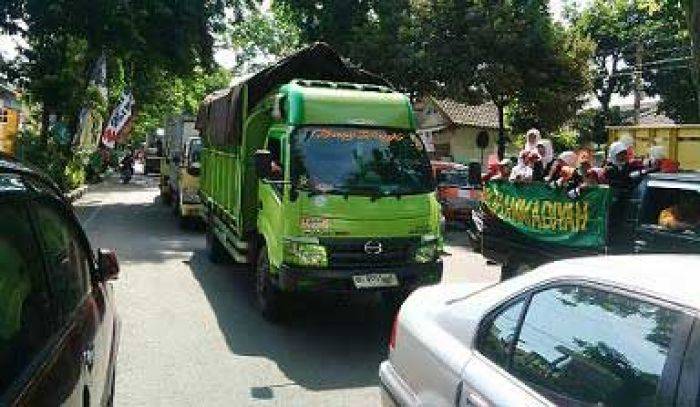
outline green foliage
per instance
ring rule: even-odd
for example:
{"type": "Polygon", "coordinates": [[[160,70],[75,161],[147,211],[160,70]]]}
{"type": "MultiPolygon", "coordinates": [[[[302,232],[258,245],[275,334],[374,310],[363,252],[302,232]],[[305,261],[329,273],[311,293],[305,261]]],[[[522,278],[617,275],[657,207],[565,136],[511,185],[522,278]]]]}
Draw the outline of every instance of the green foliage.
{"type": "Polygon", "coordinates": [[[579,112],[573,120],[572,127],[580,134],[580,142],[583,144],[591,142],[601,144],[607,142],[607,131],[605,128],[606,125],[622,125],[623,118],[619,107],[611,107],[606,115],[599,109],[587,109],[579,112]]]}
{"type": "Polygon", "coordinates": [[[268,12],[262,12],[255,8],[243,20],[232,25],[228,33],[232,47],[240,50],[236,56],[236,71],[252,72],[259,69],[270,60],[284,56],[299,48],[301,39],[301,31],[295,23],[295,15],[289,6],[283,3],[273,3],[272,9],[268,12]]]}
{"type": "Polygon", "coordinates": [[[158,128],[163,126],[165,118],[171,115],[183,113],[193,115],[197,113],[199,104],[207,94],[229,85],[231,80],[231,73],[221,68],[208,73],[200,69],[195,69],[194,73],[184,77],[180,77],[157,70],[144,71],[139,77],[139,85],[135,89],[135,97],[138,102],[136,114],[132,131],[132,141],[136,143],[143,141],[147,135],[152,133],[158,128]]]}
{"type": "Polygon", "coordinates": [[[66,192],[83,184],[85,180],[85,172],[80,154],[73,155],[69,147],[58,144],[51,137],[47,140],[30,131],[24,131],[19,134],[17,139],[18,147],[18,157],[21,161],[39,169],[55,182],[64,192],[66,192]]]}
{"type": "Polygon", "coordinates": [[[548,134],[549,139],[551,140],[555,151],[560,152],[567,150],[574,150],[581,145],[578,133],[573,129],[567,127],[563,127],[558,130],[548,134]]]}
{"type": "Polygon", "coordinates": [[[661,95],[660,107],[673,119],[683,122],[699,121],[697,84],[693,82],[692,72],[683,58],[689,57],[691,44],[687,10],[683,10],[682,2],[658,0],[594,0],[581,12],[571,12],[569,16],[577,32],[595,41],[596,48],[593,58],[594,68],[593,73],[595,94],[602,107],[602,112],[605,123],[610,124],[613,118],[608,116],[612,94],[628,95],[633,91],[634,69],[638,49],[642,58],[643,67],[642,71],[644,91],[649,95],[661,95]]]}
{"type": "Polygon", "coordinates": [[[516,1],[494,2],[488,1],[442,0],[431,4],[423,17],[428,37],[428,61],[433,64],[432,75],[444,94],[455,99],[470,102],[481,99],[491,99],[499,108],[499,113],[508,107],[516,133],[531,127],[539,127],[546,131],[556,129],[573,116],[582,103],[582,97],[589,89],[589,80],[586,62],[593,48],[588,40],[553,23],[548,11],[548,2],[543,0],[523,2],[516,1]]]}

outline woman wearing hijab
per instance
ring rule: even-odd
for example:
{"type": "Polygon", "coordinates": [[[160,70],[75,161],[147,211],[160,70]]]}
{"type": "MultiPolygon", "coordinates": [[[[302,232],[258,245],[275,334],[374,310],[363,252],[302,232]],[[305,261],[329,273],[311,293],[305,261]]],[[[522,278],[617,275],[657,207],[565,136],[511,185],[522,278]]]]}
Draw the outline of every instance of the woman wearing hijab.
{"type": "Polygon", "coordinates": [[[533,181],[544,181],[546,177],[550,172],[554,162],[553,152],[553,148],[550,140],[546,139],[542,139],[537,143],[536,148],[539,158],[539,159],[534,162],[533,171],[533,181]]]}
{"type": "Polygon", "coordinates": [[[526,134],[525,144],[523,150],[528,152],[531,151],[537,151],[537,143],[541,140],[541,136],[539,130],[533,128],[528,130],[526,134]]]}

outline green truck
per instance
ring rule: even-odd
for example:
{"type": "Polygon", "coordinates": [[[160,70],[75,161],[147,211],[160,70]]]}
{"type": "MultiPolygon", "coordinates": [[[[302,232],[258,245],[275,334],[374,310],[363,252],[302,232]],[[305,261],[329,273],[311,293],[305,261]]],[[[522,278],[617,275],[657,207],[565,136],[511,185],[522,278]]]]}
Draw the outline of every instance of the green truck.
{"type": "Polygon", "coordinates": [[[289,293],[311,291],[346,292],[380,291],[389,301],[399,301],[417,286],[439,283],[442,273],[440,211],[429,161],[421,140],[415,133],[414,115],[408,98],[384,85],[380,78],[347,65],[326,44],[315,44],[254,75],[241,79],[230,88],[209,96],[201,105],[197,125],[205,145],[202,155],[201,195],[208,224],[207,243],[211,260],[217,262],[231,256],[237,263],[252,264],[256,274],[256,299],[263,316],[272,320],[278,318],[289,293]]]}

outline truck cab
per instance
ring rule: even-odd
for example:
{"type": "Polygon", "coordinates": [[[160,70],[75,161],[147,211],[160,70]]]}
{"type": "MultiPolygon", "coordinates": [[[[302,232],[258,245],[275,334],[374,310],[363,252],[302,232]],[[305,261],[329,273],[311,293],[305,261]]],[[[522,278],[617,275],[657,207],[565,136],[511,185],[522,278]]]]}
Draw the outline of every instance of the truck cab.
{"type": "Polygon", "coordinates": [[[417,286],[439,283],[442,274],[441,251],[440,210],[429,160],[422,142],[416,134],[412,108],[406,96],[381,86],[321,81],[295,80],[279,88],[249,112],[243,128],[244,138],[239,149],[205,148],[202,192],[209,219],[209,244],[214,260],[226,253],[238,261],[254,264],[258,303],[265,317],[274,318],[279,314],[281,301],[290,293],[302,291],[353,292],[380,291],[391,300],[401,299],[417,286]]]}
{"type": "Polygon", "coordinates": [[[171,173],[169,180],[170,189],[174,207],[176,214],[181,221],[186,222],[190,220],[201,219],[203,215],[203,210],[199,194],[199,190],[201,163],[202,139],[197,136],[188,136],[184,141],[182,148],[177,156],[173,160],[173,165],[170,166],[171,173]]]}

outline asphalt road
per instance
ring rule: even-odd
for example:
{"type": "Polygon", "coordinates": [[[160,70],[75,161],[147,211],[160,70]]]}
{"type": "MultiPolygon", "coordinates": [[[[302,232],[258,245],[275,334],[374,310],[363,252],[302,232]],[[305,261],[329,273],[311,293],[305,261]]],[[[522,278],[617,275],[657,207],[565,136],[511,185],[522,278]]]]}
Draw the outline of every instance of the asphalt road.
{"type": "MultiPolygon", "coordinates": [[[[293,310],[289,321],[275,326],[263,320],[254,307],[250,274],[242,267],[213,265],[207,259],[204,235],[201,230],[181,230],[169,208],[160,203],[155,178],[136,177],[128,186],[109,180],[93,188],[74,205],[94,247],[115,248],[120,258],[121,275],[114,285],[118,310],[122,320],[121,344],[117,363],[116,406],[241,406],[254,405],[295,406],[371,406],[379,404],[377,367],[387,354],[388,335],[393,315],[372,296],[352,299],[324,298],[306,298],[293,310]]],[[[497,280],[498,272],[467,248],[463,233],[449,233],[444,282],[497,280]]]]}

